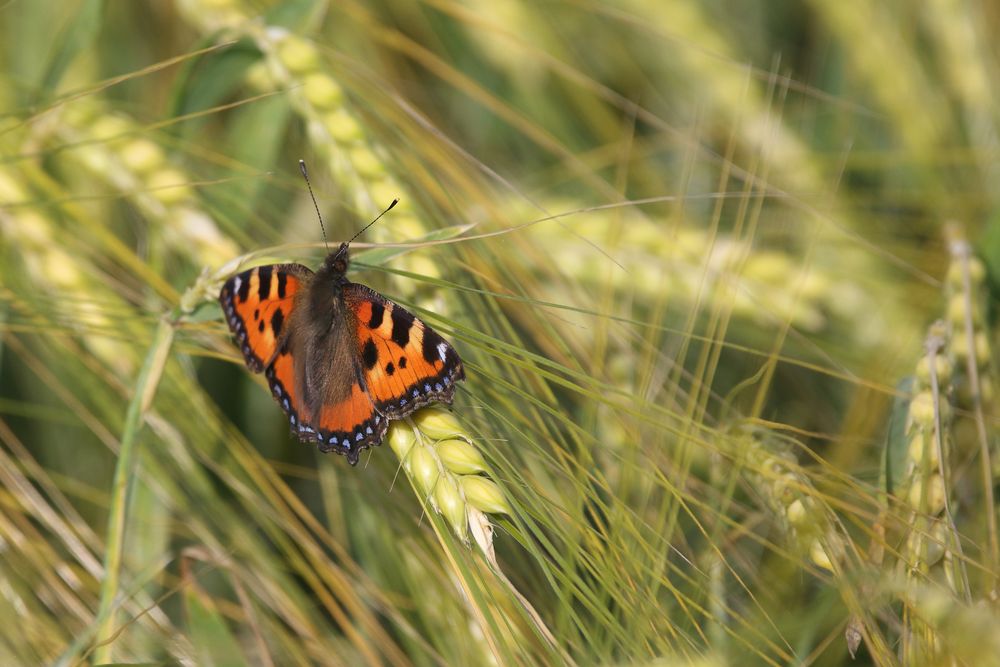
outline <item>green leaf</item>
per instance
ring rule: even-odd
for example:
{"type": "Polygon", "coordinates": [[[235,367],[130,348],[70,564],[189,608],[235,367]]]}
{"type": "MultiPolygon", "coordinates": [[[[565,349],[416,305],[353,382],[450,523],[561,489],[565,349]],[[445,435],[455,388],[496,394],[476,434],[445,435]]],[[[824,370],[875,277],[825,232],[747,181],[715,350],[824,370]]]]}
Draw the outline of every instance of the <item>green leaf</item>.
{"type": "Polygon", "coordinates": [[[276,3],[268,9],[266,15],[268,23],[285,27],[296,32],[303,33],[315,28],[329,9],[327,2],[316,2],[316,0],[288,0],[280,3],[276,3]]]}
{"type": "Polygon", "coordinates": [[[192,323],[200,323],[204,322],[215,321],[219,319],[219,307],[217,302],[203,301],[196,307],[194,311],[185,317],[186,321],[192,323]]]}
{"type": "MultiPolygon", "coordinates": [[[[245,165],[265,171],[279,161],[279,153],[287,143],[285,128],[288,124],[291,111],[287,97],[282,95],[261,99],[242,107],[232,115],[232,120],[227,125],[226,143],[230,155],[245,165]]],[[[269,180],[262,178],[237,179],[224,185],[223,189],[230,201],[241,201],[253,209],[258,197],[269,180]]]]}
{"type": "Polygon", "coordinates": [[[985,230],[977,245],[977,252],[981,257],[987,269],[987,278],[986,283],[990,297],[987,301],[987,316],[990,323],[995,324],[997,320],[998,296],[1000,296],[1000,215],[993,215],[985,226],[985,230]]]}
{"type": "MultiPolygon", "coordinates": [[[[171,115],[178,116],[211,108],[220,104],[245,85],[245,71],[261,58],[261,53],[250,41],[242,41],[208,57],[192,60],[187,63],[172,90],[171,115]]],[[[190,121],[180,126],[187,132],[193,132],[199,123],[190,121]]]]}
{"type": "Polygon", "coordinates": [[[906,436],[906,423],[915,379],[912,375],[902,379],[897,385],[898,393],[894,399],[887,432],[885,454],[883,463],[884,467],[886,491],[892,493],[895,486],[904,474],[908,447],[908,440],[906,436]]]}
{"type": "Polygon", "coordinates": [[[185,609],[187,613],[189,634],[198,656],[198,664],[206,666],[223,667],[242,667],[249,664],[242,657],[242,649],[231,633],[225,621],[215,608],[204,604],[197,593],[189,590],[185,595],[185,609]]]}
{"type": "Polygon", "coordinates": [[[99,33],[102,24],[104,0],[84,0],[75,18],[67,22],[65,30],[52,42],[58,47],[47,67],[40,86],[40,93],[53,92],[67,69],[79,53],[90,47],[99,33]]]}

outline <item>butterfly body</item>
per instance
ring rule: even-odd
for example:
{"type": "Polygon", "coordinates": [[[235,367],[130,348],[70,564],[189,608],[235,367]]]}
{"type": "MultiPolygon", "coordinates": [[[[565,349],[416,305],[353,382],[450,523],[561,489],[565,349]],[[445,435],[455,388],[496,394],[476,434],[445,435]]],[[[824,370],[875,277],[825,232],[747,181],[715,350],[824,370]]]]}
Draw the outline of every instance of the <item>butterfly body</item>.
{"type": "Polygon", "coordinates": [[[300,440],[316,442],[321,450],[343,454],[355,465],[362,450],[381,443],[391,419],[399,419],[432,402],[452,403],[456,382],[465,378],[462,362],[450,344],[409,312],[366,286],[347,280],[348,244],[342,244],[316,272],[296,263],[256,267],[231,277],[223,286],[219,299],[228,323],[241,348],[248,368],[253,372],[263,371],[274,397],[288,417],[292,431],[300,440]]]}

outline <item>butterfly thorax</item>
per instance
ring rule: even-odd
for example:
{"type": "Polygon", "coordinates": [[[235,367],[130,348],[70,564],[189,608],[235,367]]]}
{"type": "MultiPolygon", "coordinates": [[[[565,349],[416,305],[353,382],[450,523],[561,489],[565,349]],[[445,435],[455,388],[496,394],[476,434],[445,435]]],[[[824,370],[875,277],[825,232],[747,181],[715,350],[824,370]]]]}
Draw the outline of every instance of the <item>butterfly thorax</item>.
{"type": "Polygon", "coordinates": [[[348,244],[342,243],[338,250],[330,253],[308,283],[308,287],[297,295],[297,303],[303,307],[298,309],[300,326],[309,339],[315,342],[329,334],[332,329],[342,324],[343,318],[347,315],[343,298],[344,288],[351,283],[346,276],[349,263],[348,244]]]}

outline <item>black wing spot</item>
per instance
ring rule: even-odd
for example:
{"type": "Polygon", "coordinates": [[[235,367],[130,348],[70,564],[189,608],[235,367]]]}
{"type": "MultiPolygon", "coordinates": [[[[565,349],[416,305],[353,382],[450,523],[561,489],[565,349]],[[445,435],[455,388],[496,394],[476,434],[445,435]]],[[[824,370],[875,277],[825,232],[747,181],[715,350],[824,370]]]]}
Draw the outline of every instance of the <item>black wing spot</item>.
{"type": "Polygon", "coordinates": [[[394,363],[390,361],[385,367],[385,371],[388,376],[392,376],[395,372],[395,368],[394,363]]]}
{"type": "Polygon", "coordinates": [[[408,343],[410,338],[409,333],[413,320],[413,316],[402,309],[397,307],[393,309],[391,314],[392,322],[392,333],[391,337],[394,342],[401,347],[405,347],[408,343]]]}
{"type": "Polygon", "coordinates": [[[263,333],[265,326],[265,321],[261,320],[258,325],[258,331],[262,333],[263,333]]]}
{"type": "Polygon", "coordinates": [[[286,295],[287,274],[280,270],[277,276],[278,280],[277,289],[277,299],[284,299],[286,295]]]}
{"type": "Polygon", "coordinates": [[[240,285],[237,293],[240,303],[245,303],[249,297],[250,277],[249,273],[240,276],[240,285]]]}
{"type": "Polygon", "coordinates": [[[440,360],[438,346],[445,340],[439,335],[429,328],[425,328],[423,336],[423,346],[422,353],[425,360],[430,363],[440,360]]]}
{"type": "Polygon", "coordinates": [[[384,318],[384,307],[381,303],[371,302],[371,316],[367,326],[373,329],[380,327],[384,318]]]}
{"type": "Polygon", "coordinates": [[[256,320],[260,319],[260,313],[259,309],[255,309],[254,314],[254,319],[256,320]]]}
{"type": "Polygon", "coordinates": [[[372,339],[368,339],[362,347],[362,358],[367,369],[373,369],[378,360],[378,352],[375,344],[372,339]]]}
{"type": "Polygon", "coordinates": [[[407,358],[405,357],[400,357],[398,363],[400,369],[405,369],[407,366],[407,358]]]}
{"type": "Polygon", "coordinates": [[[282,329],[284,316],[282,311],[279,307],[273,314],[271,320],[271,326],[275,337],[278,337],[282,329]]]}
{"type": "Polygon", "coordinates": [[[270,295],[272,270],[272,267],[268,266],[263,266],[258,269],[258,296],[261,301],[268,299],[270,295]]]}

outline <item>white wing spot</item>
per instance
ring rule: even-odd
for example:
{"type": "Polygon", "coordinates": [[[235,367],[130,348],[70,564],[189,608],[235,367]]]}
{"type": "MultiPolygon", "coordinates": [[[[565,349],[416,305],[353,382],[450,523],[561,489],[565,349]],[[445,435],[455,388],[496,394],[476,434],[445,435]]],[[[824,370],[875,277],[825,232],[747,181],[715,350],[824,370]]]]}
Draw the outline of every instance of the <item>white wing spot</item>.
{"type": "Polygon", "coordinates": [[[437,345],[437,350],[441,361],[444,362],[446,361],[447,344],[443,342],[437,345]]]}
{"type": "Polygon", "coordinates": [[[238,292],[240,288],[242,283],[242,279],[238,276],[234,278],[233,287],[233,293],[234,293],[238,292]]]}

